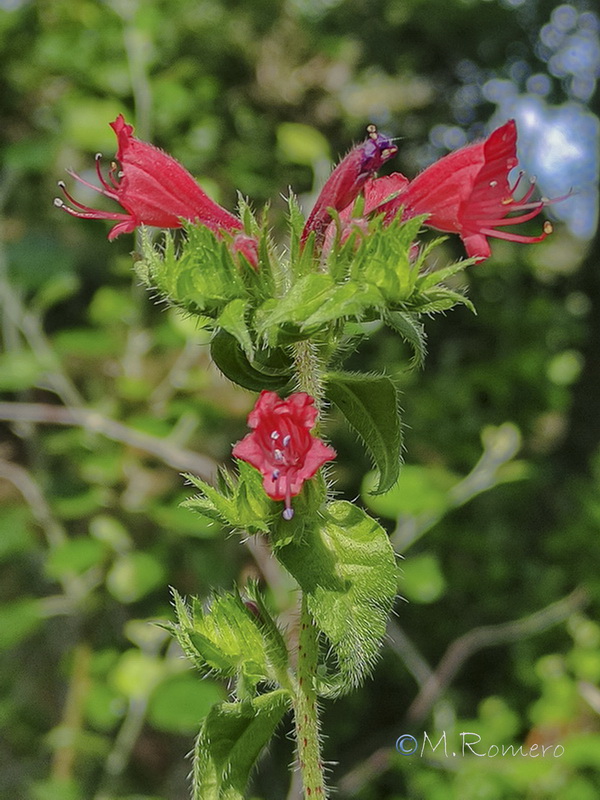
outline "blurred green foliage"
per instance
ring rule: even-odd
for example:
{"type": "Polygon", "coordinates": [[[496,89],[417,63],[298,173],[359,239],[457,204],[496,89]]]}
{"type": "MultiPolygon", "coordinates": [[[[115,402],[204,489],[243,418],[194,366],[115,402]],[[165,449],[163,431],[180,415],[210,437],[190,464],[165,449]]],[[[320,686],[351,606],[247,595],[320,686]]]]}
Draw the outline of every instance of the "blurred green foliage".
{"type": "MultiPolygon", "coordinates": [[[[120,111],[136,124],[136,133],[178,157],[219,201],[233,208],[238,190],[259,209],[268,200],[275,237],[282,231],[289,185],[309,202],[335,160],[372,121],[402,140],[394,167],[412,176],[421,165],[431,126],[455,120],[460,64],[469,58],[488,76],[507,77],[517,55],[538,71],[545,69],[531,45],[557,3],[409,0],[262,0],[250,4],[228,0],[78,0],[17,0],[0,4],[1,306],[0,400],[18,404],[40,404],[43,422],[24,418],[3,422],[0,450],[0,799],[5,800],[179,800],[186,797],[191,739],[214,701],[226,698],[228,687],[196,679],[156,621],[173,619],[168,586],[203,597],[213,588],[266,576],[275,608],[293,620],[293,597],[239,541],[224,537],[220,527],[179,506],[190,493],[179,473],[193,472],[208,480],[242,434],[254,395],[233,388],[210,364],[207,335],[173,310],[155,306],[133,277],[130,236],[108,244],[105,224],[72,220],[51,206],[56,182],[69,167],[91,178],[96,150],[111,158],[116,146],[108,124],[120,111]],[[70,418],[54,419],[47,407],[66,407],[70,418]]],[[[587,247],[559,228],[553,237],[532,249],[495,241],[493,259],[456,279],[477,307],[477,317],[464,308],[426,326],[429,353],[424,371],[407,369],[411,354],[398,335],[381,328],[353,358],[356,369],[388,371],[403,388],[407,466],[390,492],[373,497],[367,475],[361,500],[383,520],[404,558],[396,620],[411,646],[388,646],[370,684],[325,711],[326,753],[342,798],[365,800],[433,800],[592,799],[600,790],[600,632],[597,624],[600,551],[598,358],[600,286],[597,239],[587,247]],[[567,611],[554,624],[472,652],[423,719],[405,719],[426,675],[417,664],[436,666],[450,645],[473,630],[523,619],[563,598],[577,586],[586,587],[590,606],[567,611]],[[396,755],[393,744],[401,733],[477,732],[484,745],[558,743],[566,749],[561,758],[423,758],[396,755]]],[[[358,495],[369,463],[334,409],[327,428],[338,452],[335,475],[347,499],[358,495]]],[[[254,796],[266,800],[287,797],[291,746],[284,729],[254,776],[254,796]]],[[[472,136],[494,111],[490,102],[474,106],[467,128],[472,136]]],[[[436,257],[442,265],[462,253],[460,242],[448,241],[436,257]]],[[[78,199],[92,204],[97,198],[80,187],[78,199]]],[[[550,100],[565,100],[557,82],[550,100]]]]}

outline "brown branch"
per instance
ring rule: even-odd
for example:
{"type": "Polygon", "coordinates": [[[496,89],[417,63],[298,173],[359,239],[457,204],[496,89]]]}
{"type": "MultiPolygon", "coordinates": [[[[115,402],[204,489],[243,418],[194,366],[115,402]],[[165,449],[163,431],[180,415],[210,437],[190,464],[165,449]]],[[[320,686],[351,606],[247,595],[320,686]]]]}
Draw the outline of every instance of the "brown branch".
{"type": "Polygon", "coordinates": [[[9,482],[21,493],[36,520],[42,528],[50,546],[59,546],[65,542],[67,538],[66,532],[60,522],[55,518],[49,505],[46,500],[40,487],[25,468],[0,457],[0,478],[9,482]]]}
{"type": "MultiPolygon", "coordinates": [[[[509,643],[543,631],[568,618],[570,614],[583,607],[590,600],[585,590],[581,586],[567,596],[539,611],[515,621],[473,629],[450,644],[436,669],[422,686],[417,697],[408,710],[405,724],[416,724],[425,717],[454,678],[466,660],[478,650],[485,647],[509,643]]],[[[346,773],[338,782],[340,790],[350,796],[357,794],[363,786],[369,785],[380,775],[390,769],[395,751],[393,747],[381,747],[346,773]]],[[[425,676],[427,665],[423,661],[415,668],[415,662],[411,671],[416,680],[425,676]]],[[[404,654],[397,652],[403,643],[400,637],[393,649],[405,660],[404,654]]]]}
{"type": "Polygon", "coordinates": [[[389,619],[387,626],[387,636],[386,643],[402,660],[420,688],[424,686],[433,676],[433,671],[415,645],[395,619],[389,619]]]}
{"type": "Polygon", "coordinates": [[[100,434],[107,438],[141,450],[152,455],[178,471],[192,473],[210,482],[217,472],[217,465],[211,458],[179,447],[168,441],[134,429],[92,410],[83,408],[69,408],[57,405],[10,402],[0,402],[0,420],[16,422],[28,422],[81,427],[88,431],[100,434]]]}
{"type": "Polygon", "coordinates": [[[439,697],[450,684],[466,660],[479,650],[487,647],[513,642],[543,631],[566,619],[570,614],[584,606],[590,600],[583,587],[578,587],[569,595],[539,611],[515,621],[488,626],[484,626],[473,629],[452,642],[441,659],[434,673],[421,689],[418,695],[409,708],[407,714],[407,722],[415,724],[425,718],[439,697]]]}

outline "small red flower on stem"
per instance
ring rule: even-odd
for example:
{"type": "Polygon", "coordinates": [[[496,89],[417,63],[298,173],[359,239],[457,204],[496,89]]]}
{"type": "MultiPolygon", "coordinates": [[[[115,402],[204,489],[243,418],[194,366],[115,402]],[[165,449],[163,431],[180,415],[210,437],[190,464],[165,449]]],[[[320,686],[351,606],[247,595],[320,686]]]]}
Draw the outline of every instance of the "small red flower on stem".
{"type": "Polygon", "coordinates": [[[116,157],[120,164],[120,168],[113,162],[106,179],[100,169],[100,153],[96,157],[96,169],[101,187],[90,183],[71,171],[72,177],[92,189],[118,202],[126,213],[97,210],[83,204],[74,199],[61,181],[59,185],[72,207],[59,198],[55,198],[55,204],[71,215],[80,218],[113,220],[117,222],[108,235],[109,241],[124,233],[129,233],[141,225],[171,228],[181,227],[181,220],[185,219],[203,224],[217,234],[227,232],[233,235],[232,250],[239,251],[256,267],[257,249],[255,240],[243,233],[241,220],[210,199],[188,171],[172,157],[156,147],[133,136],[133,129],[120,114],[111,125],[117,136],[118,148],[116,157]]]}
{"type": "Polygon", "coordinates": [[[322,247],[328,227],[332,220],[329,207],[341,212],[355,200],[367,181],[382,165],[396,154],[398,149],[388,138],[377,132],[376,125],[368,125],[368,137],[365,141],[353,148],[333,171],[320,193],[302,231],[301,242],[303,246],[311,232],[315,231],[315,242],[318,250],[322,247]]]}
{"type": "Polygon", "coordinates": [[[366,212],[386,213],[386,221],[391,221],[402,207],[403,218],[408,219],[421,214],[429,214],[425,224],[441,231],[460,234],[468,255],[481,262],[492,255],[487,237],[491,237],[525,243],[539,242],[552,232],[552,225],[547,220],[543,226],[543,232],[537,236],[527,236],[497,229],[507,226],[523,223],[537,216],[545,206],[560,199],[530,201],[534,188],[533,184],[519,201],[513,195],[522,178],[522,172],[513,185],[509,185],[508,174],[518,163],[516,152],[517,131],[514,120],[510,120],[483,141],[469,145],[447,155],[427,168],[411,182],[399,173],[370,181],[365,186],[366,212]],[[508,215],[514,212],[525,212],[513,217],[508,215]]]}
{"type": "Polygon", "coordinates": [[[324,463],[336,457],[336,451],[310,432],[315,424],[318,412],[314,405],[314,398],[303,392],[297,392],[282,400],[276,393],[264,390],[260,395],[248,418],[248,426],[255,429],[234,446],[232,453],[234,457],[247,462],[259,470],[263,476],[263,486],[267,495],[274,500],[285,500],[283,516],[286,520],[292,519],[291,497],[299,495],[304,481],[313,477],[324,463]]]}

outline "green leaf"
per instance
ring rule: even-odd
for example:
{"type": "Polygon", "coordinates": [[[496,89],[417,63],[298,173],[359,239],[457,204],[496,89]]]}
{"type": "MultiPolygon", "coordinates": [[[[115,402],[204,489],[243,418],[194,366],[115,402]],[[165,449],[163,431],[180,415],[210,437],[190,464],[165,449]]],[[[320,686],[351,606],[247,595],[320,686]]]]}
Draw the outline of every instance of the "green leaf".
{"type": "Polygon", "coordinates": [[[223,329],[237,340],[242,348],[248,359],[252,360],[254,353],[254,349],[250,332],[246,323],[245,316],[248,305],[248,301],[241,298],[237,298],[229,303],[221,313],[217,320],[217,325],[223,329]]]}
{"type": "MultiPolygon", "coordinates": [[[[371,668],[376,660],[396,591],[397,579],[394,554],[387,535],[383,528],[360,508],[345,501],[331,502],[313,524],[306,524],[301,534],[273,551],[284,566],[296,579],[307,596],[309,609],[317,625],[327,637],[336,655],[340,675],[323,686],[324,693],[336,694],[357,685],[371,668]]],[[[287,536],[289,523],[282,520],[274,537],[287,536]]]]}
{"type": "Polygon", "coordinates": [[[207,716],[214,704],[223,700],[224,690],[220,685],[207,679],[201,680],[196,676],[188,674],[174,676],[162,682],[153,693],[150,699],[148,710],[148,721],[156,729],[167,732],[187,735],[196,733],[202,720],[207,716]]]}
{"type": "Polygon", "coordinates": [[[280,630],[267,607],[256,582],[250,582],[246,588],[246,593],[250,601],[256,605],[257,615],[257,623],[263,637],[268,661],[279,684],[284,687],[288,688],[289,679],[287,673],[289,666],[289,657],[286,644],[280,630]]]}
{"type": "Polygon", "coordinates": [[[375,493],[384,492],[392,486],[398,477],[401,462],[402,430],[399,408],[399,392],[391,379],[384,375],[337,372],[326,375],[326,395],[342,412],[351,426],[363,440],[380,474],[379,483],[375,493]]]}
{"type": "Polygon", "coordinates": [[[278,125],[276,133],[278,150],[282,158],[287,161],[312,167],[318,160],[330,158],[330,149],[328,141],[322,133],[315,128],[305,124],[293,122],[283,122],[278,125]]]}
{"type": "Polygon", "coordinates": [[[22,351],[0,353],[0,391],[19,392],[34,387],[40,380],[45,372],[36,355],[28,351],[22,351]]]}
{"type": "Polygon", "coordinates": [[[236,338],[224,330],[219,330],[211,341],[211,355],[214,362],[224,375],[236,384],[252,391],[260,391],[264,389],[275,391],[282,390],[289,382],[291,378],[291,369],[274,369],[269,367],[266,361],[262,361],[258,358],[250,362],[236,338]]]}
{"type": "Polygon", "coordinates": [[[132,603],[139,600],[163,584],[166,578],[165,566],[155,556],[145,552],[133,552],[119,555],[107,575],[106,582],[107,589],[117,600],[123,603],[132,603]]]}
{"type": "Polygon", "coordinates": [[[243,800],[250,772],[262,750],[266,746],[289,706],[290,697],[286,690],[277,690],[248,701],[237,703],[223,703],[212,708],[205,720],[195,743],[193,777],[193,800],[243,800]]]}
{"type": "Polygon", "coordinates": [[[0,510],[0,564],[11,559],[15,555],[36,549],[38,542],[31,529],[31,525],[34,519],[29,507],[22,505],[11,506],[5,499],[0,510]]]}
{"type": "Polygon", "coordinates": [[[110,673],[110,685],[121,694],[130,699],[137,698],[147,698],[167,675],[168,666],[166,662],[155,655],[151,655],[136,648],[130,648],[122,653],[110,673]]]}
{"type": "Polygon", "coordinates": [[[42,607],[40,599],[26,597],[3,604],[0,608],[0,651],[13,647],[36,629],[42,620],[42,607]]]}
{"type": "Polygon", "coordinates": [[[80,574],[101,563],[106,555],[107,549],[101,541],[87,537],[81,537],[66,540],[51,551],[45,565],[46,572],[51,578],[58,579],[70,574],[80,574]]]}
{"type": "Polygon", "coordinates": [[[385,303],[383,296],[376,286],[368,284],[362,284],[352,281],[348,281],[340,285],[336,285],[327,298],[323,298],[320,307],[304,321],[303,327],[322,324],[336,319],[360,316],[367,308],[376,307],[382,307],[385,303]]]}
{"type": "Polygon", "coordinates": [[[418,320],[415,315],[408,312],[394,311],[388,311],[384,316],[384,322],[404,339],[413,348],[413,358],[411,362],[411,366],[422,367],[426,356],[426,337],[424,327],[418,320]]]}
{"type": "Polygon", "coordinates": [[[444,594],[446,583],[437,556],[427,553],[423,553],[415,556],[409,556],[402,564],[400,583],[402,594],[412,601],[419,603],[430,603],[436,601],[444,594]]]}
{"type": "Polygon", "coordinates": [[[362,499],[370,510],[379,515],[395,520],[400,516],[417,516],[423,514],[442,514],[453,505],[449,490],[461,480],[458,476],[440,467],[404,464],[402,468],[399,477],[395,483],[387,492],[374,496],[371,490],[376,478],[375,473],[370,473],[365,476],[361,492],[362,499]]]}
{"type": "Polygon", "coordinates": [[[311,315],[315,314],[322,305],[331,295],[335,285],[331,276],[323,273],[311,273],[301,278],[287,293],[284,297],[275,301],[269,301],[256,311],[255,319],[258,333],[265,334],[272,328],[283,323],[303,324],[311,315]]]}

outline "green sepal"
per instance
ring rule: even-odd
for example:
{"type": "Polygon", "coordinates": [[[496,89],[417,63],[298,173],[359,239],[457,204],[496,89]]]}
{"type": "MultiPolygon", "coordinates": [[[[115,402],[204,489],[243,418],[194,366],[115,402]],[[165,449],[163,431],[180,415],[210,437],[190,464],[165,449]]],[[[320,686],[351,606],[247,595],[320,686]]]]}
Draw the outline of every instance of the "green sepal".
{"type": "Polygon", "coordinates": [[[426,354],[426,336],[423,324],[419,322],[417,315],[409,312],[395,311],[387,311],[383,317],[384,322],[393,330],[397,333],[412,347],[413,353],[413,357],[411,361],[411,366],[422,368],[426,354]]]}
{"type": "Polygon", "coordinates": [[[239,477],[235,481],[230,474],[224,471],[220,473],[220,487],[216,488],[203,480],[189,474],[185,476],[201,493],[183,502],[182,506],[188,508],[217,521],[232,529],[244,530],[251,533],[268,532],[279,506],[267,496],[262,485],[262,477],[259,471],[244,461],[237,461],[239,477]]]}
{"type": "MultiPolygon", "coordinates": [[[[397,578],[394,554],[385,530],[361,509],[347,501],[333,501],[308,523],[286,545],[274,549],[274,554],[297,581],[307,596],[309,609],[317,626],[326,636],[336,657],[338,675],[322,681],[320,689],[323,694],[338,695],[356,687],[369,672],[376,661],[396,592],[397,578]]],[[[280,522],[279,529],[294,522],[280,522]]]]}
{"type": "Polygon", "coordinates": [[[241,298],[237,298],[228,303],[217,319],[216,324],[237,340],[249,360],[252,360],[254,356],[254,349],[251,335],[246,320],[246,314],[248,307],[248,301],[241,298]]]}
{"type": "Polygon", "coordinates": [[[224,375],[233,382],[252,391],[270,390],[275,391],[281,390],[290,382],[292,375],[291,361],[280,352],[276,354],[270,353],[257,354],[254,360],[250,361],[237,339],[225,330],[221,329],[214,336],[211,342],[211,355],[214,362],[224,375]],[[285,364],[287,360],[289,367],[280,366],[272,367],[270,363],[285,364]]]}
{"type": "Polygon", "coordinates": [[[194,748],[193,784],[193,800],[243,800],[250,773],[262,750],[266,746],[290,705],[291,698],[288,691],[280,689],[243,702],[231,703],[221,703],[213,707],[204,720],[194,748]]]}
{"type": "Polygon", "coordinates": [[[325,377],[326,395],[340,410],[350,425],[361,438],[370,454],[379,472],[379,481],[375,493],[383,493],[393,486],[399,475],[403,439],[399,403],[399,391],[390,377],[379,374],[366,374],[342,372],[330,372],[325,377]]]}

